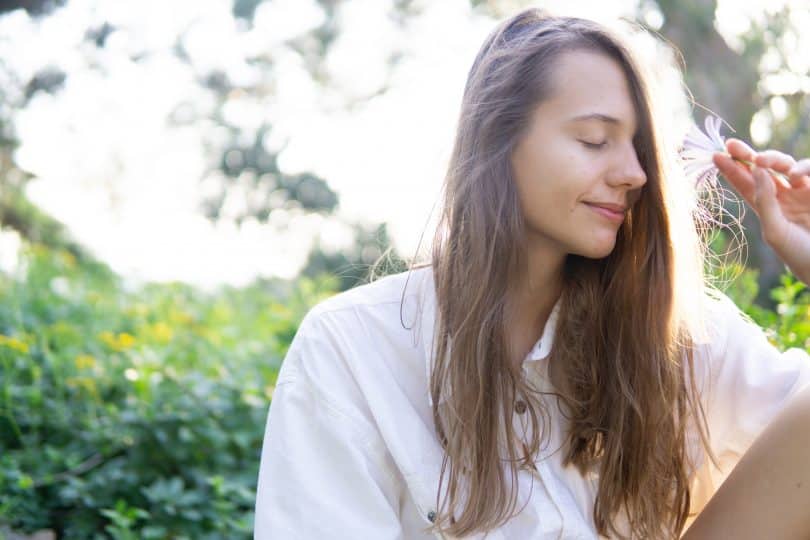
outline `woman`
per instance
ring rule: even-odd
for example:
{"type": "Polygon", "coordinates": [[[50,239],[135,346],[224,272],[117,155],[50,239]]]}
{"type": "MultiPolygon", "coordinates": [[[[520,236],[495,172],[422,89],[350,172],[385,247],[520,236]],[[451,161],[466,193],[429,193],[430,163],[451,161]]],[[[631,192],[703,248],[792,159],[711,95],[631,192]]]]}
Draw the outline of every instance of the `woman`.
{"type": "MultiPolygon", "coordinates": [[[[656,125],[644,76],[622,42],[596,23],[526,10],[501,23],[485,41],[469,73],[431,262],[334,296],[314,307],[302,321],[279,374],[268,418],[256,503],[256,538],[594,538],[598,537],[678,538],[734,464],[767,426],[780,429],[772,440],[784,443],[784,431],[807,434],[809,400],[798,397],[810,383],[810,358],[801,350],[779,353],[727,298],[704,286],[701,246],[692,216],[700,213],[672,165],[656,125]]],[[[773,185],[719,155],[716,163],[760,214],[766,239],[801,278],[810,275],[810,235],[800,213],[784,209],[773,185]]],[[[724,486],[687,534],[694,539],[717,538],[716,530],[744,522],[734,510],[746,489],[724,486]]],[[[774,448],[758,438],[759,456],[728,479],[742,485],[759,478],[774,448]]],[[[788,172],[790,157],[772,152],[759,155],[734,140],[728,152],[788,172]]],[[[794,510],[778,530],[799,533],[809,520],[794,510]]],[[[795,182],[807,182],[806,162],[790,171],[795,182]]],[[[740,533],[762,532],[768,515],[740,533]]],[[[800,464],[794,453],[785,457],[783,468],[800,464]]]]}

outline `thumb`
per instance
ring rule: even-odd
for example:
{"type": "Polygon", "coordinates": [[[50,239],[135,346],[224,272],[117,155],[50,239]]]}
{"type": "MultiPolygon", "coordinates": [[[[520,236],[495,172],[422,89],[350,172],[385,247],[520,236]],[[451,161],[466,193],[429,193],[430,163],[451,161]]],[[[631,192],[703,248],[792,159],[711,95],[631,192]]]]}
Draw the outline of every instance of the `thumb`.
{"type": "Polygon", "coordinates": [[[763,168],[754,166],[752,170],[752,174],[755,180],[755,190],[754,199],[755,205],[765,236],[773,239],[778,238],[782,223],[781,209],[776,196],[776,188],[770,174],[766,172],[763,168]]]}

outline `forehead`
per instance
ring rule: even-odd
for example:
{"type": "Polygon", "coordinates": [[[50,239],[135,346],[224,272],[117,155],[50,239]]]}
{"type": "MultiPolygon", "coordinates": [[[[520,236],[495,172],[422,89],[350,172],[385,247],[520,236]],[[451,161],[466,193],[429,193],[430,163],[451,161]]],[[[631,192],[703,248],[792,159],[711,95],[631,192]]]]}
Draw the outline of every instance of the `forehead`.
{"type": "Polygon", "coordinates": [[[603,53],[588,51],[571,51],[563,54],[558,58],[553,69],[552,93],[548,100],[544,101],[544,113],[556,116],[561,122],[601,122],[600,117],[611,117],[617,120],[616,125],[633,132],[636,128],[636,114],[627,79],[621,66],[617,61],[603,53]],[[584,118],[575,121],[579,116],[584,118]]]}

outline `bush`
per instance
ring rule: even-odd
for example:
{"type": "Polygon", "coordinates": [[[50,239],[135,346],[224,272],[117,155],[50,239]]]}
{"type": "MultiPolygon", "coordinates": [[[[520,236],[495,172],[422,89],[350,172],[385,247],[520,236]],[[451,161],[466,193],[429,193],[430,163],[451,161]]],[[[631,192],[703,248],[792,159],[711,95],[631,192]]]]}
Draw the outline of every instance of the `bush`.
{"type": "Polygon", "coordinates": [[[724,285],[719,287],[748,315],[763,328],[771,343],[781,350],[793,347],[807,349],[810,345],[810,297],[807,293],[807,286],[802,282],[797,280],[792,273],[787,272],[780,277],[780,285],[771,290],[769,295],[775,304],[775,312],[753,303],[758,294],[758,271],[731,264],[718,272],[719,280],[724,285]]]}
{"type": "Polygon", "coordinates": [[[182,284],[150,285],[130,289],[104,266],[80,264],[69,254],[33,245],[24,251],[20,276],[0,276],[0,501],[0,525],[19,531],[53,528],[61,539],[251,538],[259,458],[266,416],[278,369],[301,318],[314,303],[333,293],[337,284],[333,278],[303,279],[293,285],[282,282],[259,282],[243,289],[226,288],[208,295],[182,284]]]}

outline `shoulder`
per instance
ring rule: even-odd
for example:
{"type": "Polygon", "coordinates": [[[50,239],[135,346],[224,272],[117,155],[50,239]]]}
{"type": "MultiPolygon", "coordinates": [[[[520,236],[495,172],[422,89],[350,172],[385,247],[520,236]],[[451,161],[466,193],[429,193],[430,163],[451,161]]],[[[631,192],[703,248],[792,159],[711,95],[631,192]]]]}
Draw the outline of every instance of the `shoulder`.
{"type": "Polygon", "coordinates": [[[347,414],[353,416],[369,416],[363,398],[383,387],[388,379],[419,391],[419,378],[424,370],[424,348],[420,345],[423,332],[415,332],[425,321],[422,316],[425,287],[431,281],[430,266],[383,277],[375,281],[340,293],[320,302],[309,310],[302,321],[284,360],[279,379],[296,379],[299,385],[306,385],[324,401],[340,409],[350,409],[347,414]]]}
{"type": "Polygon", "coordinates": [[[370,309],[382,304],[388,304],[400,302],[405,298],[415,294],[418,286],[430,271],[430,267],[423,267],[395,274],[387,275],[376,280],[339,293],[314,305],[306,317],[315,318],[342,312],[370,309]]]}
{"type": "Polygon", "coordinates": [[[726,350],[729,338],[743,339],[761,339],[764,335],[762,329],[743,311],[736,304],[731,298],[721,291],[716,289],[708,289],[703,296],[700,311],[702,319],[699,331],[693,336],[696,343],[704,345],[713,357],[722,356],[726,350]]]}
{"type": "Polygon", "coordinates": [[[420,267],[412,270],[385,276],[373,281],[339,293],[318,303],[307,312],[296,333],[305,336],[331,340],[336,346],[363,345],[369,336],[365,331],[372,330],[372,337],[381,333],[398,332],[412,325],[416,320],[423,302],[425,286],[432,277],[430,267],[420,267]]]}
{"type": "Polygon", "coordinates": [[[336,294],[317,303],[308,310],[299,325],[293,342],[308,339],[332,341],[335,345],[345,344],[346,340],[353,341],[362,341],[363,333],[359,331],[367,324],[392,326],[400,323],[399,311],[404,311],[411,315],[407,319],[414,320],[414,308],[422,304],[420,296],[431,268],[427,267],[385,276],[373,281],[336,294]]]}

